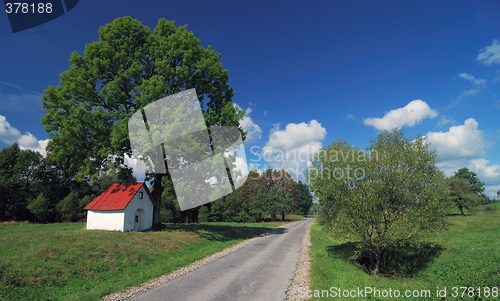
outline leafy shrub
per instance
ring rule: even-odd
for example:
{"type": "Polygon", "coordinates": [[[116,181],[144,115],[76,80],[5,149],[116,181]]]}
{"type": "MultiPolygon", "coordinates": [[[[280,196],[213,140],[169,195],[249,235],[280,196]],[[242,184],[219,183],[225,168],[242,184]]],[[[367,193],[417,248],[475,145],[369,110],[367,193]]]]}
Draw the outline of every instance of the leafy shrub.
{"type": "Polygon", "coordinates": [[[492,213],[496,212],[496,208],[495,207],[491,207],[489,206],[485,208],[484,211],[487,212],[492,213]]]}
{"type": "Polygon", "coordinates": [[[233,221],[236,222],[241,223],[245,223],[252,222],[252,218],[248,215],[248,213],[244,211],[240,211],[237,215],[232,218],[233,221]]]}

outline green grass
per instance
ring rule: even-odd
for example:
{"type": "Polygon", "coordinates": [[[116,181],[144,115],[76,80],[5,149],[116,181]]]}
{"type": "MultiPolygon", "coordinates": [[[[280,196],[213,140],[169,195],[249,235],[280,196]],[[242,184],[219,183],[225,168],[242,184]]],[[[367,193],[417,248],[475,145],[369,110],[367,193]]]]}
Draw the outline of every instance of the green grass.
{"type": "MultiPolygon", "coordinates": [[[[385,275],[368,275],[366,269],[351,258],[356,248],[354,243],[331,231],[326,230],[318,224],[314,224],[311,229],[311,241],[312,245],[310,249],[311,261],[311,290],[318,290],[321,297],[321,290],[330,290],[331,286],[345,290],[362,289],[369,287],[381,290],[399,290],[402,295],[408,289],[412,295],[414,290],[430,290],[431,297],[411,298],[417,300],[500,300],[500,292],[497,298],[478,298],[476,289],[476,296],[472,298],[467,297],[461,298],[462,289],[456,299],[451,296],[451,287],[496,287],[500,288],[500,212],[495,213],[474,213],[463,216],[455,215],[448,217],[449,227],[438,236],[431,239],[429,243],[437,244],[434,247],[428,244],[419,249],[407,247],[393,250],[389,253],[388,268],[385,275]],[[436,298],[436,290],[447,287],[447,298],[436,298]]],[[[349,300],[403,300],[408,298],[383,297],[375,298],[371,294],[358,298],[349,298],[349,300]]],[[[322,292],[324,297],[314,298],[314,300],[331,300],[333,297],[326,297],[326,292],[322,292]]]]}
{"type": "Polygon", "coordinates": [[[486,208],[492,208],[493,210],[491,211],[495,211],[500,212],[500,201],[499,201],[484,205],[482,205],[475,208],[479,211],[484,211],[488,209],[486,208]]]}
{"type": "Polygon", "coordinates": [[[257,235],[284,224],[284,222],[250,224],[222,223],[182,224],[165,224],[160,231],[137,232],[93,231],[85,230],[85,223],[38,224],[0,223],[0,291],[0,299],[13,300],[100,300],[103,296],[125,290],[170,272],[257,235]]]}

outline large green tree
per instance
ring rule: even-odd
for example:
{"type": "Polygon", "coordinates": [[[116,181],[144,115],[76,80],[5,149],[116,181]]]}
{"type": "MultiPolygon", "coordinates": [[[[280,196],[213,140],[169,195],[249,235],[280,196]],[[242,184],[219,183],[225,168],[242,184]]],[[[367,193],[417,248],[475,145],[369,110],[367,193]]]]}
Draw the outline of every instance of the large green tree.
{"type": "Polygon", "coordinates": [[[337,140],[314,156],[307,177],[313,192],[319,198],[329,225],[353,237],[360,247],[370,258],[369,270],[375,274],[382,269],[387,249],[405,243],[417,243],[430,234],[443,228],[447,205],[446,200],[448,195],[445,175],[435,167],[436,156],[420,136],[414,139],[406,137],[402,131],[396,129],[391,132],[385,131],[381,132],[368,149],[364,151],[343,141],[337,140]]]}
{"type": "Polygon", "coordinates": [[[0,221],[3,221],[12,219],[16,219],[21,208],[26,205],[24,200],[21,195],[22,182],[18,172],[17,163],[19,160],[21,150],[16,142],[13,145],[0,151],[0,221]]]}
{"type": "Polygon", "coordinates": [[[303,183],[300,181],[296,183],[296,187],[298,192],[299,197],[299,201],[297,205],[297,209],[300,213],[304,215],[304,216],[308,214],[309,211],[313,204],[313,198],[312,196],[308,185],[303,183]]]}
{"type": "Polygon", "coordinates": [[[279,199],[281,203],[280,209],[283,221],[285,218],[285,214],[290,213],[296,208],[299,201],[299,195],[297,190],[295,181],[289,173],[282,169],[278,170],[274,170],[269,168],[264,171],[261,177],[264,184],[268,191],[275,187],[279,190],[276,191],[283,197],[279,199]]]}
{"type": "MultiPolygon", "coordinates": [[[[160,19],[153,32],[140,22],[129,17],[119,18],[99,29],[99,40],[86,45],[83,55],[74,52],[71,56],[69,69],[60,75],[60,85],[56,87],[51,86],[46,89],[42,99],[43,107],[47,112],[41,119],[51,139],[47,149],[53,159],[63,165],[67,171],[67,177],[83,180],[98,176],[100,171],[111,161],[123,165],[125,156],[132,156],[127,127],[129,118],[148,104],[166,96],[190,89],[195,88],[207,126],[221,125],[239,127],[239,121],[243,116],[244,112],[238,110],[232,103],[234,92],[228,85],[228,72],[223,67],[220,61],[220,55],[212,50],[210,46],[204,48],[193,34],[187,30],[187,26],[176,27],[173,21],[160,19]]],[[[161,183],[164,176],[170,177],[166,174],[151,174],[147,176],[153,180],[154,224],[160,223],[161,196],[163,189],[161,183]]]]}
{"type": "Polygon", "coordinates": [[[476,174],[472,171],[465,167],[462,168],[460,168],[457,172],[456,171],[453,177],[458,179],[462,178],[466,180],[467,184],[469,184],[471,188],[471,192],[475,193],[479,195],[485,190],[485,184],[479,180],[476,174]]]}
{"type": "Polygon", "coordinates": [[[475,192],[473,192],[470,183],[468,183],[466,179],[462,178],[450,177],[448,180],[448,184],[450,188],[450,199],[459,209],[462,215],[464,215],[463,209],[469,209],[473,207],[481,204],[481,199],[479,195],[475,192]]]}

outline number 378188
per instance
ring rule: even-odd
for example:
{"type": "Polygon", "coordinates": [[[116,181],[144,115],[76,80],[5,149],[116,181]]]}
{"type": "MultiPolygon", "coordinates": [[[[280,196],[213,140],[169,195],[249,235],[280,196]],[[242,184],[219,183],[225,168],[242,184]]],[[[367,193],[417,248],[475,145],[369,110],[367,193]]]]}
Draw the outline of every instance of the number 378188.
{"type": "Polygon", "coordinates": [[[52,13],[52,3],[37,3],[35,6],[35,3],[6,3],[6,11],[8,14],[13,13],[17,14],[18,13],[24,13],[22,14],[31,13],[52,13]]]}

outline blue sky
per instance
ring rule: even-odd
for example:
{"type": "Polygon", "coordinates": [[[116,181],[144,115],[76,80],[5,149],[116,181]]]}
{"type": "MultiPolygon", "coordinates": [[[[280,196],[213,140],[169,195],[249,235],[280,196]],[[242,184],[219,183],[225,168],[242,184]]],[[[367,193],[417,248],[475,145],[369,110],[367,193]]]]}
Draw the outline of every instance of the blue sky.
{"type": "Polygon", "coordinates": [[[178,26],[186,24],[204,46],[211,45],[214,50],[220,53],[223,66],[229,71],[230,84],[236,92],[234,102],[248,112],[242,124],[250,133],[250,139],[245,143],[248,161],[256,168],[273,167],[299,171],[307,167],[308,158],[313,152],[339,138],[362,148],[367,147],[380,130],[399,126],[410,136],[425,135],[438,153],[439,167],[449,176],[461,167],[472,169],[487,186],[486,194],[493,197],[500,186],[500,1],[331,1],[106,1],[80,0],[79,4],[65,15],[37,27],[13,34],[6,13],[0,13],[0,147],[7,147],[17,140],[22,147],[41,150],[49,138],[39,121],[43,112],[39,97],[47,87],[59,84],[59,74],[69,68],[69,56],[74,50],[82,55],[85,45],[98,39],[97,30],[117,17],[132,16],[153,30],[160,18],[175,20],[178,26]],[[266,161],[262,154],[265,150],[270,159],[281,153],[304,152],[303,160],[266,161]]]}

